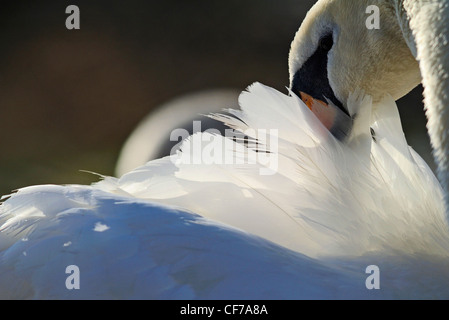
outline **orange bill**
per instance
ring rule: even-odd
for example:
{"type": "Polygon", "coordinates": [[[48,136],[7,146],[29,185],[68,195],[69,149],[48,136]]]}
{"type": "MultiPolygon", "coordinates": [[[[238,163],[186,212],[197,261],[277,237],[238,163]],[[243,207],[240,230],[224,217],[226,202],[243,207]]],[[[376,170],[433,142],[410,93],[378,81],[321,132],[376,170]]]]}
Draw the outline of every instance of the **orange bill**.
{"type": "Polygon", "coordinates": [[[329,105],[321,100],[313,98],[313,97],[303,92],[300,92],[300,98],[322,123],[328,130],[331,130],[336,120],[337,114],[336,109],[329,106],[329,105]]]}

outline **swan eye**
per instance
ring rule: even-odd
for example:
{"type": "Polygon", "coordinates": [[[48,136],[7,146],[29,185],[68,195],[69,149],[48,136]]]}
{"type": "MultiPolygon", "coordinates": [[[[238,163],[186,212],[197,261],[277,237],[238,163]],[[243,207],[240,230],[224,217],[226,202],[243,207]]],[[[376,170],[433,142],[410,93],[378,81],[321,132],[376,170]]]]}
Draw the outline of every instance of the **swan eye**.
{"type": "Polygon", "coordinates": [[[333,41],[333,36],[332,34],[328,34],[326,35],[320,39],[319,44],[319,48],[323,51],[327,52],[331,50],[333,46],[334,42],[333,41]]]}

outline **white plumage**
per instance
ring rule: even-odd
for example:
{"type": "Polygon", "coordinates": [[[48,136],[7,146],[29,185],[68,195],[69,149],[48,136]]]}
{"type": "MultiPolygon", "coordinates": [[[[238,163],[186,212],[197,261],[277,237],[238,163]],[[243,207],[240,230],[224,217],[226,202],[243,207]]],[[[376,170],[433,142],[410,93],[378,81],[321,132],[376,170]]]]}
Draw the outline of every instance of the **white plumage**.
{"type": "Polygon", "coordinates": [[[449,43],[434,41],[447,35],[447,2],[435,0],[416,2],[424,8],[435,10],[440,18],[429,23],[442,25],[429,37],[416,22],[419,17],[411,0],[377,0],[388,25],[374,36],[365,29],[355,28],[366,17],[362,7],[370,1],[322,0],[311,11],[297,35],[290,55],[291,91],[286,95],[257,83],[239,97],[240,110],[213,116],[249,136],[234,139],[211,133],[198,133],[189,138],[175,156],[152,161],[118,178],[106,177],[91,186],[37,186],[20,189],[0,205],[0,298],[153,298],[188,299],[405,298],[448,298],[449,233],[444,191],[428,166],[406,143],[394,100],[413,87],[419,71],[411,53],[418,55],[426,93],[426,104],[432,142],[436,150],[442,186],[447,189],[447,123],[445,113],[448,96],[442,85],[446,84],[449,65],[443,50],[449,43]],[[66,266],[79,266],[81,289],[68,290],[66,286],[66,266]],[[366,267],[376,265],[381,273],[380,290],[368,290],[366,267]],[[314,91],[304,103],[298,98],[304,86],[314,91]],[[352,49],[364,44],[361,39],[367,39],[362,55],[352,49]],[[423,47],[433,45],[435,54],[427,54],[423,47]],[[315,79],[322,87],[308,85],[315,79]]]}
{"type": "MultiPolygon", "coordinates": [[[[2,220],[0,294],[4,298],[266,298],[390,298],[409,294],[398,277],[415,277],[432,285],[443,285],[441,277],[434,278],[420,260],[428,256],[443,267],[447,260],[439,261],[448,248],[448,235],[439,185],[427,165],[408,147],[402,134],[398,114],[393,101],[386,99],[370,117],[370,99],[354,98],[350,105],[368,115],[358,118],[349,144],[336,140],[296,96],[289,96],[255,83],[240,99],[242,110],[232,124],[244,129],[244,124],[259,129],[267,129],[274,125],[279,128],[279,171],[272,175],[259,175],[261,165],[200,165],[176,164],[169,158],[153,161],[117,179],[109,177],[92,186],[38,186],[21,189],[0,207],[2,220]],[[365,288],[365,268],[373,263],[380,266],[383,275],[381,292],[372,292],[365,288]],[[78,265],[81,275],[81,290],[67,290],[65,268],[69,265],[78,265]],[[376,143],[371,139],[370,122],[376,130],[376,143]]],[[[421,297],[431,297],[436,293],[425,287],[414,293],[421,297]]],[[[184,147],[179,159],[188,155],[184,147]]]]}
{"type": "MultiPolygon", "coordinates": [[[[171,137],[173,131],[183,129],[193,133],[193,121],[201,121],[202,127],[202,131],[208,129],[205,115],[214,112],[219,112],[226,108],[237,107],[237,102],[239,91],[231,89],[217,89],[187,94],[169,101],[160,106],[145,117],[133,131],[123,146],[118,159],[115,171],[116,176],[120,176],[150,161],[170,154],[171,149],[176,148],[178,141],[171,137]]],[[[216,123],[211,123],[208,125],[216,125],[216,123]]]]}

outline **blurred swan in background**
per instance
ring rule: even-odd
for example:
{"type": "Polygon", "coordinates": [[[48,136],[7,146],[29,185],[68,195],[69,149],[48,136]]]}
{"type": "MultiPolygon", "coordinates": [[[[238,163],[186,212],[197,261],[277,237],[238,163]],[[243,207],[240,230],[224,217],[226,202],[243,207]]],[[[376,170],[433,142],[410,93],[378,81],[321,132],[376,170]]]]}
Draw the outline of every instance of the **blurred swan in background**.
{"type": "Polygon", "coordinates": [[[205,116],[204,115],[214,112],[220,112],[225,109],[238,107],[238,99],[239,91],[231,89],[215,89],[187,94],[176,98],[160,106],[145,117],[132,132],[123,146],[118,159],[115,170],[116,176],[120,176],[144,164],[149,161],[169,155],[179,148],[175,147],[181,142],[169,140],[173,131],[183,129],[193,135],[193,121],[201,121],[201,130],[204,131],[210,128],[220,129],[224,133],[224,127],[222,123],[205,116]]]}
{"type": "Polygon", "coordinates": [[[310,11],[293,41],[289,58],[290,88],[288,95],[256,83],[239,97],[240,110],[229,110],[227,115],[216,114],[212,117],[245,134],[245,139],[199,132],[184,142],[176,155],[152,161],[117,178],[107,177],[92,186],[38,186],[21,189],[6,199],[0,208],[0,298],[114,298],[227,299],[449,298],[449,234],[445,204],[448,189],[447,152],[449,65],[448,59],[449,5],[447,1],[425,0],[378,0],[382,28],[375,30],[365,28],[366,9],[374,1],[320,0],[310,11]],[[426,164],[406,143],[394,101],[405,94],[421,81],[424,86],[429,131],[438,167],[440,184],[426,164]],[[376,265],[382,274],[380,290],[368,290],[366,269],[376,265]],[[66,267],[72,265],[79,267],[81,282],[79,289],[68,290],[66,267]]]}

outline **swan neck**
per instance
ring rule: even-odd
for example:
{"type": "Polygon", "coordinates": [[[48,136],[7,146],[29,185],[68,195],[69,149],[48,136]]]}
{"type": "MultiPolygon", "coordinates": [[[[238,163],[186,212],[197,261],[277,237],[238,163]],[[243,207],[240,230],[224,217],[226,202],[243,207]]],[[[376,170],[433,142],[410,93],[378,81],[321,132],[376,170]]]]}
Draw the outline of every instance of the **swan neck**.
{"type": "Polygon", "coordinates": [[[428,122],[427,127],[433,149],[433,155],[437,166],[439,179],[444,191],[446,215],[449,211],[449,161],[448,157],[449,151],[449,47],[449,1],[443,0],[394,0],[397,4],[397,14],[400,20],[402,30],[411,50],[419,62],[424,90],[424,103],[428,122]]]}

